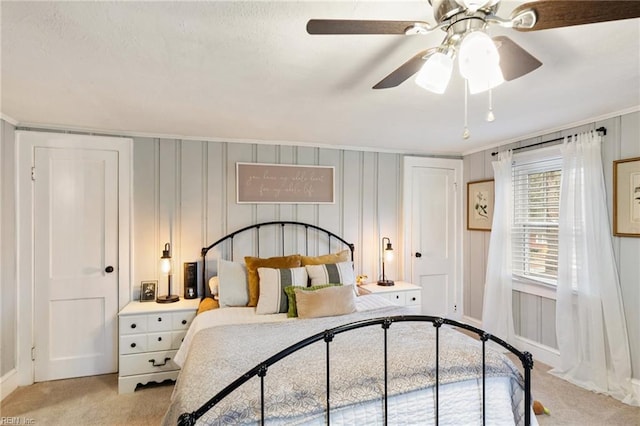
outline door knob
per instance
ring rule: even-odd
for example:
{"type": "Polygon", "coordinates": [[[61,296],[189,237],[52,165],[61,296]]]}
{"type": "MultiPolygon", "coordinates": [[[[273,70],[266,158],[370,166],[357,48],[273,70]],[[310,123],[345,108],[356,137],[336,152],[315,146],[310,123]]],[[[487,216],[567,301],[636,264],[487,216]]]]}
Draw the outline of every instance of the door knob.
{"type": "Polygon", "coordinates": [[[418,258],[422,257],[422,254],[420,252],[416,252],[415,255],[416,258],[418,258]]]}
{"type": "Polygon", "coordinates": [[[108,266],[105,268],[105,272],[108,273],[112,273],[114,270],[113,266],[108,266]]]}

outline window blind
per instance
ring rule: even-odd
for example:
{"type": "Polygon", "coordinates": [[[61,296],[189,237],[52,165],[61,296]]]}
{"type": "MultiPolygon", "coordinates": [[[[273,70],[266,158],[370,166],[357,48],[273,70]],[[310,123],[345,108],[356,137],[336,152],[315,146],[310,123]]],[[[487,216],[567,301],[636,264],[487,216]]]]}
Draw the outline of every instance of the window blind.
{"type": "Polygon", "coordinates": [[[513,215],[512,267],[514,275],[530,280],[555,285],[557,281],[558,255],[558,232],[560,189],[562,159],[558,155],[551,158],[538,159],[527,162],[515,163],[513,167],[513,215]]]}

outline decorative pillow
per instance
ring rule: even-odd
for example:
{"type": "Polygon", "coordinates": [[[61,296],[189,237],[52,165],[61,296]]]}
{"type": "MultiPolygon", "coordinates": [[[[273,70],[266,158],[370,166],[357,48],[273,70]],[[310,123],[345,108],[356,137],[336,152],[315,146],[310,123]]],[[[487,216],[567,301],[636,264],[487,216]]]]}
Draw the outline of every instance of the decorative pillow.
{"type": "Polygon", "coordinates": [[[221,307],[232,306],[247,306],[249,296],[247,282],[247,274],[245,265],[239,262],[234,262],[218,259],[218,270],[219,290],[218,299],[221,307]]]}
{"type": "Polygon", "coordinates": [[[219,308],[219,302],[213,299],[214,298],[206,297],[200,303],[197,311],[197,315],[203,312],[210,310],[219,308]]]}
{"type": "Polygon", "coordinates": [[[249,294],[248,304],[245,306],[257,306],[259,295],[259,276],[257,270],[260,267],[275,268],[291,268],[300,267],[300,254],[281,257],[261,258],[246,256],[245,258],[245,262],[247,270],[249,294]]]}
{"type": "Polygon", "coordinates": [[[209,279],[208,284],[210,292],[210,293],[214,298],[218,295],[219,289],[219,280],[217,276],[214,276],[209,279]]]}
{"type": "Polygon", "coordinates": [[[299,290],[308,292],[312,292],[329,287],[341,286],[341,284],[324,284],[316,286],[308,287],[297,287],[291,286],[284,289],[288,297],[288,306],[287,317],[297,317],[296,300],[296,290],[299,290]]]}
{"type": "Polygon", "coordinates": [[[311,281],[312,286],[329,283],[346,285],[355,284],[355,276],[352,263],[352,261],[333,264],[313,265],[306,265],[307,272],[311,281]]]}
{"type": "Polygon", "coordinates": [[[267,314],[284,313],[288,311],[288,298],[285,289],[293,286],[306,287],[308,278],[306,268],[302,267],[287,269],[282,269],[266,268],[258,267],[259,282],[259,297],[256,309],[256,314],[267,314]]]}
{"type": "Polygon", "coordinates": [[[312,318],[342,315],[351,313],[356,311],[355,300],[355,294],[351,284],[343,286],[336,286],[324,288],[313,292],[306,291],[299,289],[295,289],[296,297],[296,305],[297,313],[299,318],[312,318]]]}
{"type": "Polygon", "coordinates": [[[350,255],[351,250],[347,249],[336,253],[323,255],[319,256],[301,256],[301,263],[303,266],[310,265],[333,264],[342,262],[346,262],[351,260],[350,255]]]}

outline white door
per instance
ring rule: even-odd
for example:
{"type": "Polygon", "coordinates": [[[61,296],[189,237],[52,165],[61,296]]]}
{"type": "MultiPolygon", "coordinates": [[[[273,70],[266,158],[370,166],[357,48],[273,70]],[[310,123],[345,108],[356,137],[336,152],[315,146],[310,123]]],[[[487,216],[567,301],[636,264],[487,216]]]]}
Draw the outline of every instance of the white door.
{"type": "Polygon", "coordinates": [[[118,155],[116,151],[88,149],[63,149],[36,147],[34,166],[34,247],[35,299],[34,303],[35,381],[41,381],[117,372],[118,252],[118,155]]]}
{"type": "Polygon", "coordinates": [[[461,317],[462,273],[462,191],[459,187],[462,177],[462,160],[406,157],[404,171],[405,213],[405,276],[411,277],[411,282],[422,287],[422,314],[456,318],[461,317]]]}

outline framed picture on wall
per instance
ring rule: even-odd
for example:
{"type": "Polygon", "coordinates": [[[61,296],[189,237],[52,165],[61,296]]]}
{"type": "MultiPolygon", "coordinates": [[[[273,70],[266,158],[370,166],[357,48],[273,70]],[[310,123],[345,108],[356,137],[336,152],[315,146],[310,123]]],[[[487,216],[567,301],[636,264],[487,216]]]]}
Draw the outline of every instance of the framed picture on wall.
{"type": "Polygon", "coordinates": [[[140,298],[140,302],[148,302],[156,300],[157,281],[141,281],[140,298]]]}
{"type": "Polygon", "coordinates": [[[640,157],[626,159],[613,161],[613,232],[615,236],[636,237],[640,237],[640,157]]]}
{"type": "Polygon", "coordinates": [[[490,231],[493,219],[494,197],[494,179],[469,182],[467,184],[467,230],[473,230],[490,231]]]}

